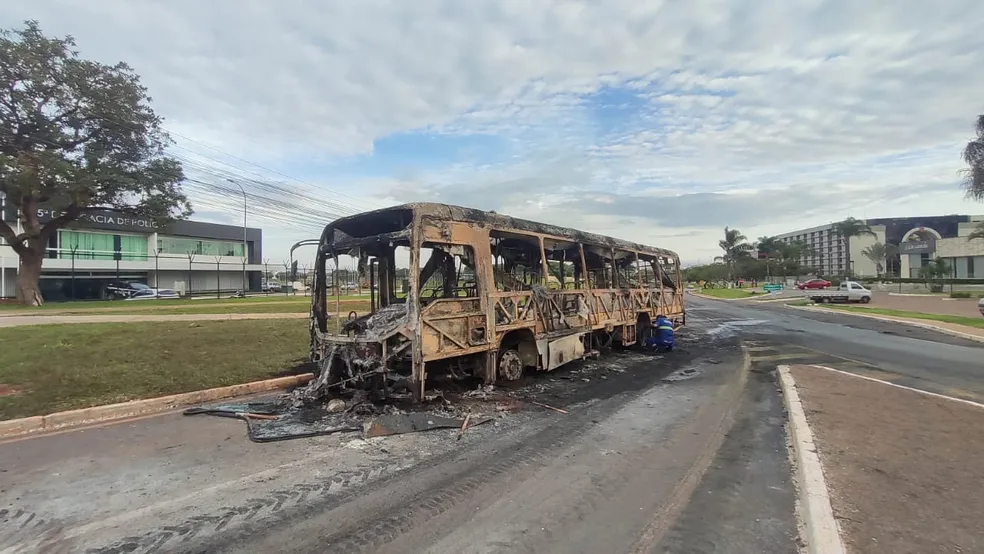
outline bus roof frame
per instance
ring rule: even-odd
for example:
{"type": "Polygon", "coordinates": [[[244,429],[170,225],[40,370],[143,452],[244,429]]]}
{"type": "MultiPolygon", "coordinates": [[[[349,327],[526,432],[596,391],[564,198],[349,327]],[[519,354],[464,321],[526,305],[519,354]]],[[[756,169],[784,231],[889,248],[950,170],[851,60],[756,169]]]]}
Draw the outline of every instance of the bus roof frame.
{"type": "MultiPolygon", "coordinates": [[[[570,228],[523,219],[488,211],[440,203],[419,202],[403,204],[365,212],[336,219],[325,227],[321,240],[321,248],[328,255],[333,248],[333,244],[324,244],[333,236],[336,229],[353,237],[353,226],[364,223],[366,219],[384,218],[390,212],[396,217],[409,211],[413,217],[457,222],[479,226],[484,226],[505,231],[517,231],[537,234],[549,239],[568,241],[585,245],[602,246],[617,250],[627,251],[656,257],[671,258],[679,268],[679,255],[671,250],[645,245],[608,236],[570,228]]],[[[373,235],[358,238],[371,239],[377,235],[373,235]]]]}

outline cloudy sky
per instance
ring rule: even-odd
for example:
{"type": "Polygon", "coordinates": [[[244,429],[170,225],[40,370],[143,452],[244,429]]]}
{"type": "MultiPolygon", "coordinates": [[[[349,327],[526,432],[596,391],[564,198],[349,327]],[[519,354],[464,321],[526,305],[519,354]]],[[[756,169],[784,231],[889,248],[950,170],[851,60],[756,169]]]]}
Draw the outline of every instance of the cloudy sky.
{"type": "MultiPolygon", "coordinates": [[[[984,3],[979,0],[733,0],[660,1],[444,0],[278,1],[8,0],[0,14],[0,26],[10,28],[31,17],[49,34],[75,36],[81,55],[106,62],[126,61],[140,73],[176,142],[175,151],[207,180],[229,170],[294,187],[325,204],[306,203],[314,213],[348,213],[405,201],[437,200],[570,226],[672,248],[686,261],[711,260],[725,224],[753,238],[840,219],[984,212],[984,206],[966,202],[959,187],[960,153],[984,104],[984,3]]],[[[312,224],[257,216],[267,235],[266,255],[280,260],[291,242],[316,234],[312,224]]],[[[205,197],[198,202],[198,218],[238,223],[237,202],[205,197]]]]}

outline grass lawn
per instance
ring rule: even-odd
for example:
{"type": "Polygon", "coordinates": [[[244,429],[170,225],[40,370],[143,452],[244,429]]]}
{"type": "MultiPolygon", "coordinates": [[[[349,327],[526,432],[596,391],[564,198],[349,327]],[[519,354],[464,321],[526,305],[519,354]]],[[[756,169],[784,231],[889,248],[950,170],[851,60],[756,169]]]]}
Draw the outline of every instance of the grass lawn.
{"type": "MultiPolygon", "coordinates": [[[[109,300],[77,301],[54,303],[47,303],[40,307],[27,307],[13,303],[0,303],[0,310],[6,313],[14,311],[32,313],[40,311],[92,310],[125,307],[129,309],[141,306],[164,307],[180,307],[224,305],[258,305],[272,303],[301,303],[310,304],[310,296],[296,295],[272,295],[243,298],[215,298],[131,301],[109,300]]],[[[369,301],[369,295],[347,295],[339,297],[341,301],[369,301]]],[[[335,296],[329,296],[329,301],[334,302],[335,296]]]]}
{"type": "Polygon", "coordinates": [[[708,296],[712,296],[718,298],[729,299],[746,298],[757,294],[756,292],[743,289],[728,289],[722,288],[716,289],[704,289],[699,293],[708,296]]]}
{"type": "Polygon", "coordinates": [[[301,372],[308,355],[308,322],[304,320],[253,320],[233,321],[105,323],[81,325],[51,325],[4,328],[0,331],[0,384],[0,419],[9,419],[242,383],[301,372]]]}
{"type": "Polygon", "coordinates": [[[984,328],[984,318],[974,318],[958,316],[935,314],[880,308],[868,308],[856,306],[850,306],[831,304],[824,307],[833,309],[898,317],[929,320],[944,322],[968,326],[978,328],[984,328]]]}
{"type": "MultiPolygon", "coordinates": [[[[18,315],[34,316],[53,315],[111,315],[130,314],[153,315],[182,314],[226,314],[281,313],[307,313],[310,308],[310,302],[249,303],[242,304],[230,303],[215,303],[202,305],[164,306],[155,307],[146,305],[132,306],[128,302],[126,307],[117,308],[83,309],[72,309],[56,311],[37,311],[25,312],[17,311],[3,312],[0,317],[18,315]]],[[[339,306],[343,315],[352,310],[361,312],[368,310],[369,304],[368,300],[347,300],[340,302],[339,306]]],[[[335,302],[328,302],[329,311],[334,312],[335,302]]],[[[152,304],[151,300],[146,304],[152,304]]]]}
{"type": "MultiPolygon", "coordinates": [[[[257,298],[212,300],[168,300],[69,302],[57,304],[48,304],[39,308],[22,308],[0,310],[0,316],[48,315],[57,314],[61,315],[84,314],[94,315],[105,314],[147,314],[151,313],[172,314],[248,313],[304,313],[309,310],[311,297],[296,296],[276,299],[257,298]]],[[[364,310],[368,308],[369,296],[342,296],[339,303],[343,311],[364,310]]],[[[334,307],[335,301],[334,297],[328,297],[329,307],[334,307]]]]}

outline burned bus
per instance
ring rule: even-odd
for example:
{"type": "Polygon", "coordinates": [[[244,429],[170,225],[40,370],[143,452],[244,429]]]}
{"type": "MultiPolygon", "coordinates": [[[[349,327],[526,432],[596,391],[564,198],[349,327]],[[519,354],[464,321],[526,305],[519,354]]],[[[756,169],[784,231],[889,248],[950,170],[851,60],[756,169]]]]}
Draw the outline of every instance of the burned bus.
{"type": "Polygon", "coordinates": [[[408,389],[419,401],[428,377],[478,378],[487,383],[521,378],[526,370],[549,371],[614,345],[628,346],[642,342],[658,313],[681,325],[686,323],[679,258],[675,252],[591,233],[468,208],[434,203],[413,203],[337,219],[324,229],[317,252],[311,315],[311,358],[318,366],[318,381],[326,387],[368,388],[382,394],[408,389]],[[370,285],[369,313],[342,315],[339,310],[338,256],[353,256],[370,285]]]}

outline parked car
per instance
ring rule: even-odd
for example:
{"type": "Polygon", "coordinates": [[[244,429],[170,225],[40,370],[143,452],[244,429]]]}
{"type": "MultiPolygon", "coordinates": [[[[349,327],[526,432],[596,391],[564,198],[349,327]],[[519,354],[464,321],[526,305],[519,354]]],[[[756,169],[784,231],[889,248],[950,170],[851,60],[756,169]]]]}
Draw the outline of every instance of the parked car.
{"type": "Polygon", "coordinates": [[[840,284],[837,290],[812,293],[808,294],[807,297],[818,303],[829,303],[833,302],[842,303],[854,302],[867,303],[871,301],[873,295],[871,291],[859,283],[852,281],[845,281],[840,284]]]}
{"type": "Polygon", "coordinates": [[[180,297],[176,291],[169,289],[159,289],[147,288],[138,291],[123,300],[142,300],[165,299],[179,299],[180,297]]]}
{"type": "Polygon", "coordinates": [[[832,286],[832,282],[822,279],[813,279],[800,283],[798,283],[797,286],[800,290],[815,289],[826,289],[832,286]]]}
{"type": "Polygon", "coordinates": [[[262,292],[281,292],[281,285],[277,283],[264,283],[261,287],[262,292]]]}
{"type": "Polygon", "coordinates": [[[150,287],[145,284],[137,282],[117,281],[113,281],[106,285],[105,290],[109,297],[115,299],[124,299],[128,298],[137,292],[144,290],[148,290],[150,287]]]}
{"type": "Polygon", "coordinates": [[[983,297],[979,300],[978,305],[979,311],[983,317],[984,315],[984,297],[983,297]]]}

